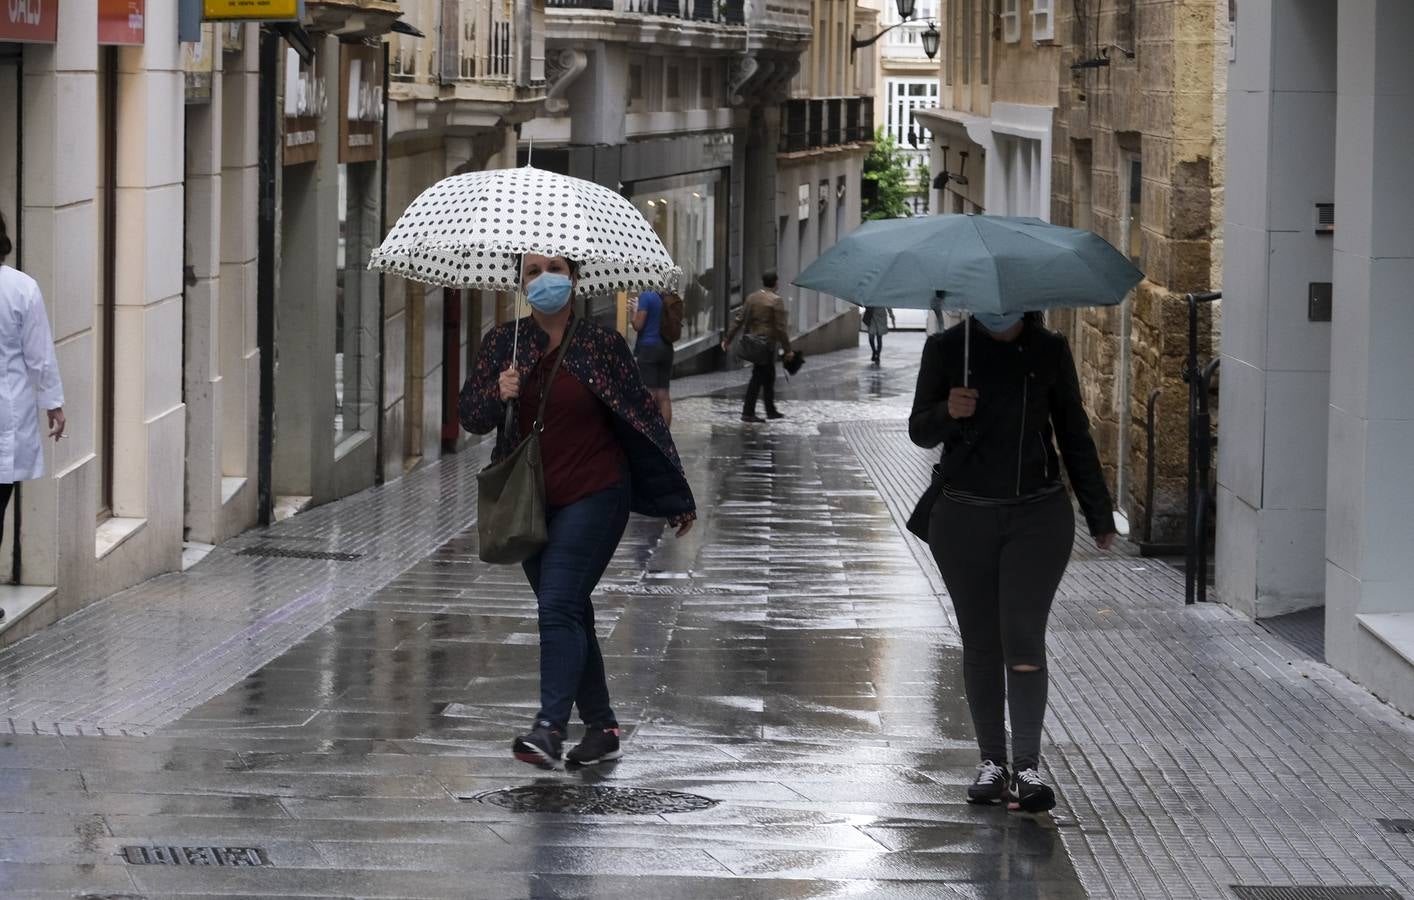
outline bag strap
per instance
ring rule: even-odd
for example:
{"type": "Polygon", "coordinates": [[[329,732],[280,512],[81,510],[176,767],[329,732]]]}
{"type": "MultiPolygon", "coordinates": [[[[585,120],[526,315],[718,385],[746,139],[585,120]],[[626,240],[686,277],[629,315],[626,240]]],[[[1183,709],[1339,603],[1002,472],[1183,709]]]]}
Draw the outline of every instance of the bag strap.
{"type": "Polygon", "coordinates": [[[579,318],[575,317],[571,321],[569,327],[563,337],[560,346],[555,362],[542,390],[535,419],[532,428],[533,432],[538,433],[544,431],[544,417],[547,401],[560,368],[579,323],[579,318]]]}

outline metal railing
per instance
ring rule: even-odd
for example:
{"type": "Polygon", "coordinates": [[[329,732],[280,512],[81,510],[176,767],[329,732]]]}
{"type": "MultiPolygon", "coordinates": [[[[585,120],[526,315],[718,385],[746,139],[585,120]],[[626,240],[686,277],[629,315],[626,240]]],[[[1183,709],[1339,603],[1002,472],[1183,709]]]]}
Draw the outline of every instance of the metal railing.
{"type": "Polygon", "coordinates": [[[670,17],[702,22],[715,22],[731,25],[742,25],[745,20],[745,0],[547,0],[546,7],[552,9],[573,9],[611,11],[623,13],[670,17]]]}
{"type": "Polygon", "coordinates": [[[529,53],[530,47],[517,49],[514,28],[498,7],[467,0],[441,0],[441,30],[432,38],[417,39],[394,35],[390,36],[390,80],[395,83],[411,84],[450,85],[462,81],[486,82],[509,84],[515,80],[517,60],[522,52],[529,53]]]}
{"type": "Polygon", "coordinates": [[[872,140],[873,97],[852,97],[847,98],[797,99],[782,104],[779,152],[799,152],[872,140]]]}

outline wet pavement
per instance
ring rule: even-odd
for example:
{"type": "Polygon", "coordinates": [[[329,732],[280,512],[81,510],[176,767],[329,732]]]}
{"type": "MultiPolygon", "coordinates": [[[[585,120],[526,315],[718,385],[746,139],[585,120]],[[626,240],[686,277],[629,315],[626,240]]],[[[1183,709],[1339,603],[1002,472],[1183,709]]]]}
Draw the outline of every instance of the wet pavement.
{"type": "Polygon", "coordinates": [[[1376,818],[1409,815],[1412,727],[1348,681],[1219,606],[1185,611],[1174,571],[1149,561],[1078,553],[1055,612],[1048,759],[1062,799],[1055,816],[1029,817],[961,802],[976,759],[959,679],[960,649],[940,581],[923,546],[900,530],[930,459],[907,442],[905,421],[920,337],[892,334],[883,368],[868,367],[866,350],[816,358],[782,392],[787,419],[758,427],[737,422],[744,371],[676,382],[676,434],[701,506],[698,528],[678,542],[658,523],[635,518],[595,600],[615,708],[626,731],[625,759],[589,770],[539,772],[511,759],[507,743],[535,714],[538,670],[534,601],[518,569],[486,567],[475,560],[474,477],[482,450],[446,459],[385,487],[230,542],[194,568],[116,596],[0,654],[0,779],[0,898],[38,896],[914,898],[1232,897],[1230,884],[1390,885],[1414,899],[1414,838],[1379,829],[1376,818]],[[247,554],[270,547],[350,556],[333,560],[247,554]]]}

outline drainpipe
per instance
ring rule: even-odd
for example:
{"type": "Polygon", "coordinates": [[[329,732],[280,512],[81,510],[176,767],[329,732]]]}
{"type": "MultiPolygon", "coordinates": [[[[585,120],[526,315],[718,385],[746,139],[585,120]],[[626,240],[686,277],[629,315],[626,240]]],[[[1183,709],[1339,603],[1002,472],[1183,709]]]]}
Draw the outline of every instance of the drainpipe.
{"type": "Polygon", "coordinates": [[[278,136],[276,114],[280,35],[263,27],[259,31],[258,136],[258,260],[257,283],[257,343],[260,354],[258,457],[258,522],[266,527],[273,521],[273,489],[272,474],[275,355],[275,289],[276,167],[278,163],[278,136]]]}

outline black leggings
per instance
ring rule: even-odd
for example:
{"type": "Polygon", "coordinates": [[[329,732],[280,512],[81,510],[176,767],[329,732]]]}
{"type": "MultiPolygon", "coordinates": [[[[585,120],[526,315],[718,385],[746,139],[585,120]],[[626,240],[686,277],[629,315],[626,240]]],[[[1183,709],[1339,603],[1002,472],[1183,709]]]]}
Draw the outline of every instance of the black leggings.
{"type": "Polygon", "coordinates": [[[1074,542],[1075,521],[1068,494],[1062,491],[1034,503],[1010,506],[975,506],[940,497],[934,508],[930,525],[930,545],[955,608],[962,639],[964,684],[982,758],[1004,765],[1008,758],[1004,715],[1009,694],[1013,747],[1012,760],[1017,771],[1038,766],[1048,687],[1045,632],[1051,605],[1068,562],[1074,542]],[[1036,667],[1034,671],[1017,671],[1016,666],[1036,667]]]}
{"type": "Polygon", "coordinates": [[[868,338],[872,356],[877,357],[881,356],[883,344],[883,335],[870,332],[868,338]]]}

